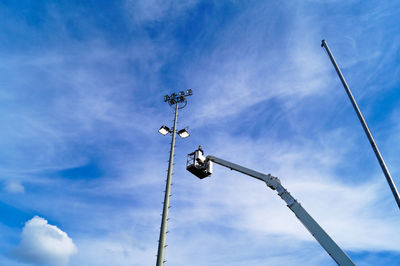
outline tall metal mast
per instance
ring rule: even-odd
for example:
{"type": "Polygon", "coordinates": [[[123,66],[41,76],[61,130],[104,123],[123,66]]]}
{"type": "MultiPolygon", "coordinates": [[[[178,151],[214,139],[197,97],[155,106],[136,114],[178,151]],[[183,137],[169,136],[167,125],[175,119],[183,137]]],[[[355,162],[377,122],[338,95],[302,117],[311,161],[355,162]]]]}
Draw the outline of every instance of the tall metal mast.
{"type": "Polygon", "coordinates": [[[162,217],[161,224],[159,240],[158,245],[157,260],[156,265],[160,266],[164,265],[165,261],[166,236],[167,232],[167,227],[169,218],[168,217],[170,205],[171,186],[173,167],[174,152],[175,148],[175,144],[176,132],[180,137],[185,138],[189,136],[189,134],[186,129],[183,129],[178,131],[176,130],[178,114],[178,109],[181,109],[185,107],[187,103],[186,97],[192,95],[192,90],[187,90],[186,92],[182,91],[178,94],[174,93],[173,94],[164,96],[164,101],[168,103],[172,107],[175,109],[174,122],[173,129],[171,130],[166,126],[162,126],[159,130],[160,134],[167,135],[168,133],[172,133],[172,139],[170,148],[170,152],[167,177],[164,197],[162,217]]]}
{"type": "Polygon", "coordinates": [[[321,47],[325,48],[326,51],[345,89],[348,96],[357,115],[361,123],[370,143],[379,163],[389,185],[395,199],[399,208],[400,208],[400,197],[396,187],[389,171],[385,163],[376,143],[361,112],[345,80],[343,75],[340,70],[325,40],[322,40],[321,47]]]}

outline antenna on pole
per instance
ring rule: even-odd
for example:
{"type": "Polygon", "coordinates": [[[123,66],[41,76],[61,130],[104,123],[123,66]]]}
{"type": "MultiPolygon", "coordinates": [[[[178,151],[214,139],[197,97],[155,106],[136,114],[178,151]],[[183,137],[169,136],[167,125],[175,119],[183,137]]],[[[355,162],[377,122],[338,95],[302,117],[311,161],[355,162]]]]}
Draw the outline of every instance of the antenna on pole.
{"type": "Polygon", "coordinates": [[[345,80],[343,75],[340,70],[325,40],[322,40],[321,47],[325,48],[326,51],[343,85],[350,100],[367,136],[373,150],[381,167],[395,199],[399,208],[400,208],[400,197],[389,171],[385,163],[376,143],[361,112],[345,80]]]}

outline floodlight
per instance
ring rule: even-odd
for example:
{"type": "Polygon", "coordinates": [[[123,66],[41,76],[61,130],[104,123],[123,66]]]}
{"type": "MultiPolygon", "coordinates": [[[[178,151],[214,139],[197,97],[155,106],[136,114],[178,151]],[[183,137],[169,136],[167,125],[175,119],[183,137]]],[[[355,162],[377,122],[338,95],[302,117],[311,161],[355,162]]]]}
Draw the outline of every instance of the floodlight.
{"type": "Polygon", "coordinates": [[[190,89],[186,91],[188,95],[192,95],[192,89],[190,89]]]}
{"type": "Polygon", "coordinates": [[[185,93],[184,91],[180,91],[180,93],[178,93],[182,96],[186,94],[185,93]]]}
{"type": "Polygon", "coordinates": [[[180,130],[177,132],[180,137],[182,138],[186,138],[190,136],[189,132],[185,129],[181,129],[183,130],[180,130]]]}
{"type": "Polygon", "coordinates": [[[157,131],[163,135],[165,135],[171,132],[171,131],[168,127],[163,125],[164,126],[160,126],[162,127],[157,131]]]}
{"type": "Polygon", "coordinates": [[[164,101],[167,102],[169,99],[169,95],[165,95],[164,97],[164,101]]]}
{"type": "Polygon", "coordinates": [[[171,96],[173,98],[174,98],[178,95],[176,93],[172,93],[171,96]]]}

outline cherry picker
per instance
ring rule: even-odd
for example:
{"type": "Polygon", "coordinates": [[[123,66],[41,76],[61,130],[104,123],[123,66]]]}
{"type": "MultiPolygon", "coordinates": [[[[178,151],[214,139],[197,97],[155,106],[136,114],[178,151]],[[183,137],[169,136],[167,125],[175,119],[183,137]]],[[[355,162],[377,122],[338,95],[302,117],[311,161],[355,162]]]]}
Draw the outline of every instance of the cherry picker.
{"type": "Polygon", "coordinates": [[[215,163],[265,182],[267,186],[273,190],[276,190],[278,194],[285,202],[288,208],[293,211],[296,216],[300,221],[332,258],[339,266],[350,266],[355,265],[354,263],[346,254],[322,228],[312,217],[283,186],[279,178],[275,177],[270,174],[264,174],[227,161],[210,155],[205,157],[201,148],[189,154],[187,158],[187,170],[196,176],[201,179],[211,175],[213,171],[213,163],[215,163]]]}

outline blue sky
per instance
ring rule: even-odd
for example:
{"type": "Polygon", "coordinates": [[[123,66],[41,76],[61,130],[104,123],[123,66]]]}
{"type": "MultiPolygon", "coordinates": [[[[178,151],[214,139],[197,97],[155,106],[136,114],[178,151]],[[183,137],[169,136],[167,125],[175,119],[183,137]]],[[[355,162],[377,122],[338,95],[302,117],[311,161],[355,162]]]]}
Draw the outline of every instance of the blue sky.
{"type": "Polygon", "coordinates": [[[48,264],[91,265],[151,265],[155,263],[170,139],[156,132],[161,124],[172,125],[173,111],[163,100],[163,95],[190,88],[194,91],[186,108],[180,111],[178,128],[189,126],[190,138],[177,140],[176,154],[166,258],[169,265],[336,265],[305,229],[275,193],[258,181],[217,166],[209,179],[198,180],[185,170],[186,155],[201,144],[205,152],[278,177],[292,194],[358,265],[400,265],[399,211],[365,135],[329,59],[320,45],[322,38],[328,42],[367,121],[396,184],[400,186],[400,66],[400,30],[399,26],[400,5],[392,1],[165,1],[152,0],[89,1],[3,1],[0,5],[0,123],[0,265],[48,264]],[[57,254],[47,247],[55,245],[48,235],[56,235],[60,240],[57,254]]]}

